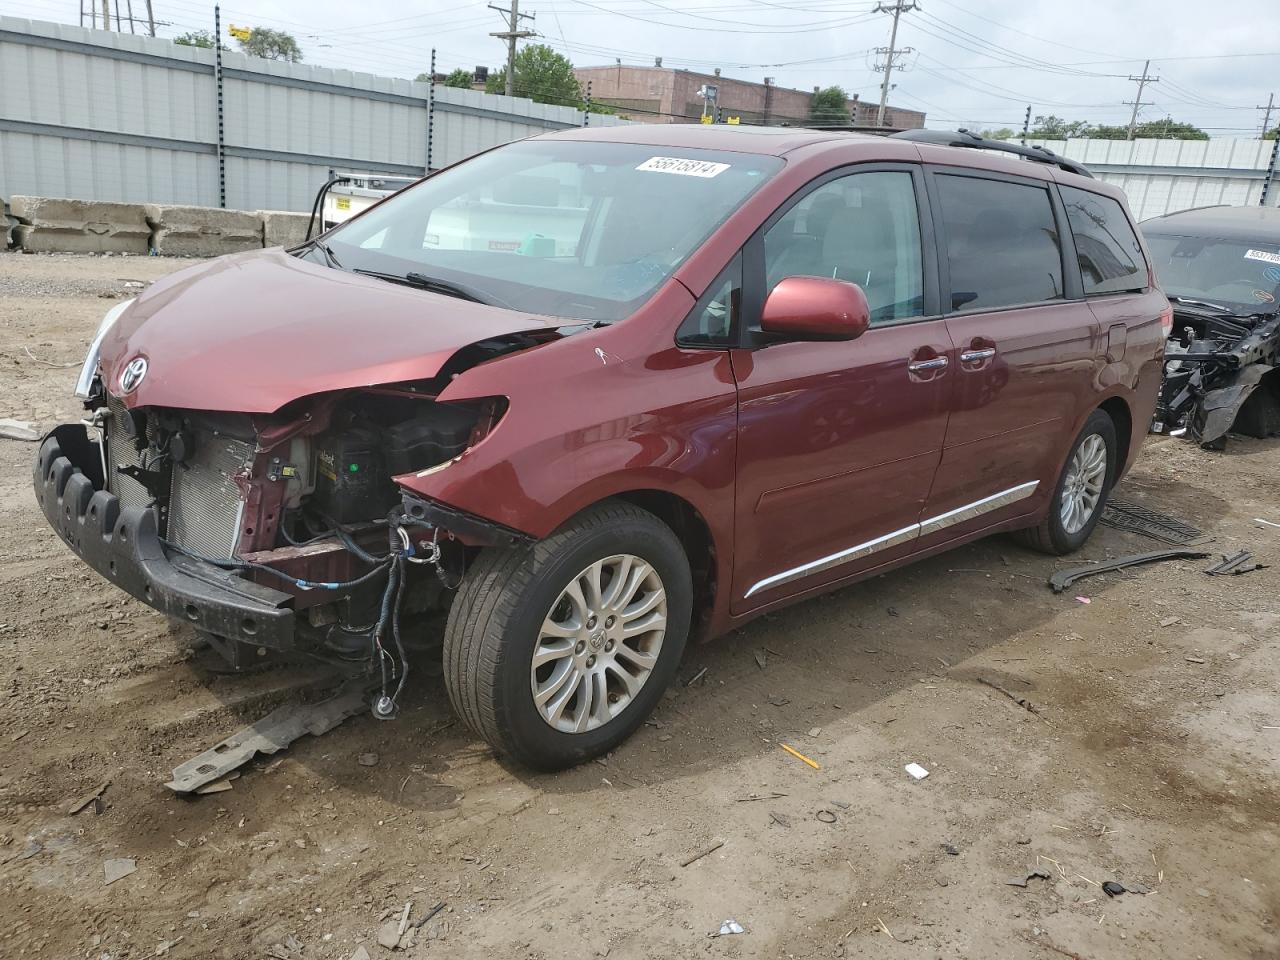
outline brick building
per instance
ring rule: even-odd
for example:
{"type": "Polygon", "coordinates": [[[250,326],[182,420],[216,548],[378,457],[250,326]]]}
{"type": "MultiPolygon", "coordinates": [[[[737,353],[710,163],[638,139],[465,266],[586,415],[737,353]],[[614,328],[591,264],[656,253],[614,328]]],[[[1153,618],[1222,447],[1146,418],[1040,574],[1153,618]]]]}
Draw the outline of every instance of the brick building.
{"type": "MultiPolygon", "coordinates": [[[[654,66],[617,65],[576,68],[575,73],[585,92],[590,82],[592,100],[618,107],[621,112],[632,110],[634,119],[656,122],[696,122],[703,114],[705,101],[700,92],[704,86],[714,86],[718,92],[718,103],[725,115],[739,117],[743,123],[774,125],[802,125],[808,122],[813,91],[803,91],[777,86],[770,77],[759,83],[726,77],[717,72],[710,74],[662,67],[660,61],[654,66]]],[[[889,106],[886,112],[886,126],[899,129],[924,127],[925,113],[889,106]]],[[[875,124],[878,103],[862,101],[856,96],[846,103],[853,126],[870,126],[875,124]]]]}

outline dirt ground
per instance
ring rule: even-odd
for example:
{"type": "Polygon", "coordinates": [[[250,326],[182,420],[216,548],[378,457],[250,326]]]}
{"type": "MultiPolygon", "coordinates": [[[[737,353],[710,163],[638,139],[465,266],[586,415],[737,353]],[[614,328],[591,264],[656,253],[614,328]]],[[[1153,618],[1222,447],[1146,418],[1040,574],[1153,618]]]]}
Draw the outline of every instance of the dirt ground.
{"type": "MultiPolygon", "coordinates": [[[[1152,439],[1120,492],[1211,532],[1218,553],[1247,546],[1275,567],[1236,578],[1205,577],[1206,560],[1168,563],[1090,579],[1058,597],[1044,583],[1055,568],[1159,547],[1154,541],[1102,526],[1084,552],[1066,562],[1032,554],[999,537],[774,615],[689,653],[678,685],[643,730],[609,758],[554,777],[504,767],[453,718],[440,680],[423,680],[394,723],[359,716],[328,734],[251,763],[228,792],[181,800],[162,785],[172,767],[300,692],[315,675],[274,669],[243,678],[217,673],[191,633],[121,594],[76,561],[44,524],[29,488],[34,444],[0,439],[0,954],[7,958],[350,958],[362,946],[372,958],[834,958],[1280,958],[1280,598],[1280,529],[1254,523],[1256,516],[1280,521],[1280,443],[1233,439],[1221,455],[1171,439],[1152,439]],[[381,919],[397,920],[409,901],[412,922],[445,904],[400,954],[377,945],[381,919]],[[109,779],[102,812],[67,813],[72,801],[109,779]],[[1153,892],[1108,898],[1098,885],[1111,879],[1144,883],[1153,892]],[[103,862],[133,858],[137,871],[107,886],[103,862]],[[1034,714],[978,679],[984,677],[1032,703],[1034,714]],[[743,935],[711,937],[729,917],[746,928],[743,935]],[[815,770],[782,750],[784,742],[818,762],[815,770]],[[916,782],[902,768],[914,761],[931,772],[916,782]],[[1024,889],[1004,882],[1039,867],[1024,889]]],[[[49,424],[80,415],[71,395],[76,369],[99,318],[129,287],[183,266],[172,259],[0,255],[0,415],[49,424]]]]}

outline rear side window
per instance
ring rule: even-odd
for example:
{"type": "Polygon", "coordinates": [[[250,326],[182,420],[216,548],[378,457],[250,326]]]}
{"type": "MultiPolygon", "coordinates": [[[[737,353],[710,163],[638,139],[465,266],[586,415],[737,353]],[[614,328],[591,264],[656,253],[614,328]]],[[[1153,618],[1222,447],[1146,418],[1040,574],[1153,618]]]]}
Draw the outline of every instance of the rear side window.
{"type": "Polygon", "coordinates": [[[1061,244],[1047,188],[967,176],[939,175],[936,180],[948,248],[952,310],[979,310],[1056,300],[1064,296],[1061,244]]]}
{"type": "Polygon", "coordinates": [[[1120,203],[1112,198],[1079,189],[1062,186],[1060,190],[1075,243],[1085,294],[1090,295],[1144,290],[1147,285],[1147,270],[1139,241],[1120,203]]]}

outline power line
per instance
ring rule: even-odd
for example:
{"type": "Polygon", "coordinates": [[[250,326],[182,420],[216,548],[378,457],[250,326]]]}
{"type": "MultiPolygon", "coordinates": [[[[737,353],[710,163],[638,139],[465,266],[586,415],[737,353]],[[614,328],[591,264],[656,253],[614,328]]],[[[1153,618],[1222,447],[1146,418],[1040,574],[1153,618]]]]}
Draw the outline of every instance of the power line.
{"type": "Polygon", "coordinates": [[[1128,79],[1138,83],[1137,95],[1134,101],[1124,101],[1125,105],[1132,103],[1133,109],[1128,127],[1127,140],[1133,140],[1138,113],[1142,103],[1142,95],[1146,84],[1159,82],[1159,78],[1149,76],[1150,60],[1146,60],[1141,77],[1137,77],[1130,75],[1128,79]]]}
{"type": "Polygon", "coordinates": [[[880,13],[892,13],[893,18],[889,46],[876,48],[876,53],[884,56],[883,68],[884,79],[881,85],[881,94],[877,115],[876,126],[884,127],[888,95],[892,71],[895,65],[895,58],[902,54],[914,52],[911,48],[905,47],[900,50],[896,49],[896,40],[900,18],[903,13],[919,9],[915,2],[906,3],[902,0],[895,0],[894,5],[889,7],[882,3],[878,3],[873,12],[880,13]]]}
{"type": "Polygon", "coordinates": [[[508,16],[508,29],[500,32],[491,32],[490,36],[505,40],[507,44],[507,63],[505,77],[505,95],[509,97],[514,96],[515,61],[517,40],[537,36],[536,31],[520,29],[520,20],[525,19],[533,20],[536,15],[519,12],[519,0],[510,0],[511,4],[510,8],[503,8],[488,3],[488,8],[508,16]]]}

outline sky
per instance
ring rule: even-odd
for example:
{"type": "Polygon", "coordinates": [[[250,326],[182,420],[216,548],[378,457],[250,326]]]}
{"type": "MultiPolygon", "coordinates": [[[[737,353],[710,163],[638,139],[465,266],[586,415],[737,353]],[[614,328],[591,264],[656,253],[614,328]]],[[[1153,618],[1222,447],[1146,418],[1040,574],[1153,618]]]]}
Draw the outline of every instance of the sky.
{"type": "MultiPolygon", "coordinates": [[[[920,0],[916,9],[902,15],[897,45],[912,48],[894,73],[890,104],[926,111],[930,128],[1019,128],[1028,103],[1033,113],[1110,124],[1127,123],[1138,85],[1128,77],[1141,74],[1146,58],[1157,81],[1144,92],[1140,118],[1188,120],[1215,136],[1257,136],[1269,92],[1280,98],[1280,4],[1275,0],[1240,0],[1220,9],[1198,0],[1020,0],[920,0]]],[[[875,48],[887,46],[892,18],[869,0],[520,0],[540,38],[580,66],[616,63],[650,65],[661,55],[664,65],[758,81],[770,75],[778,85],[803,89],[836,84],[866,100],[878,101],[881,75],[874,70],[875,48]]],[[[427,70],[433,46],[439,71],[504,62],[505,44],[487,34],[504,28],[503,18],[482,0],[426,0],[409,6],[400,0],[229,0],[222,8],[223,23],[284,29],[298,38],[306,62],[406,78],[427,70]]],[[[196,0],[152,0],[161,37],[213,26],[213,6],[196,0]]],[[[79,0],[0,0],[0,14],[77,23],[79,0]]],[[[134,4],[134,16],[145,17],[145,0],[117,0],[134,4]]],[[[1280,121],[1280,106],[1272,114],[1272,127],[1280,121]]]]}

